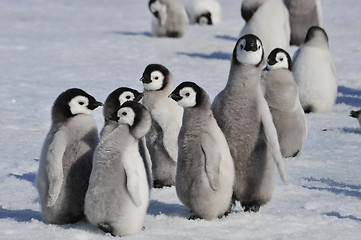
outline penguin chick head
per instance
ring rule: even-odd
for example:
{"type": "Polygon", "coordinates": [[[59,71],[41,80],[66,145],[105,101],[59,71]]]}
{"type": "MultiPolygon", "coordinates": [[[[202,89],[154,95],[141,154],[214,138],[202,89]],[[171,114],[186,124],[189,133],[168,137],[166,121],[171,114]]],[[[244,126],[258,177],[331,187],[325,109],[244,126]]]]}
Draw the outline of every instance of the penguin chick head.
{"type": "Polygon", "coordinates": [[[267,60],[267,64],[266,68],[267,70],[276,69],[287,69],[291,71],[292,71],[292,60],[289,54],[284,50],[280,48],[277,48],[273,50],[272,51],[269,55],[267,60]]]}
{"type": "Polygon", "coordinates": [[[151,64],[146,67],[140,80],[143,82],[143,86],[146,91],[156,91],[164,89],[167,84],[168,84],[170,72],[167,68],[162,65],[158,64],[151,64]]]}
{"type": "Polygon", "coordinates": [[[313,26],[309,28],[306,35],[305,42],[303,43],[310,45],[322,47],[324,46],[324,47],[328,48],[328,38],[327,34],[324,29],[318,26],[313,26]]]}
{"type": "Polygon", "coordinates": [[[92,110],[96,109],[98,106],[102,106],[102,103],[97,101],[94,97],[82,90],[77,88],[73,88],[67,90],[59,95],[53,104],[52,115],[53,122],[60,122],[64,121],[69,118],[79,114],[91,114],[92,110]]]}
{"type": "Polygon", "coordinates": [[[156,18],[159,18],[159,12],[161,11],[165,11],[166,9],[166,5],[161,2],[162,1],[156,0],[150,0],[148,5],[151,12],[156,18]]]}
{"type": "Polygon", "coordinates": [[[180,84],[176,87],[176,89],[168,96],[170,97],[177,102],[179,106],[186,108],[189,108],[199,106],[207,102],[209,103],[210,101],[208,96],[204,90],[195,83],[193,82],[184,82],[180,84]]]}
{"type": "Polygon", "coordinates": [[[212,17],[211,13],[209,12],[210,11],[206,12],[198,16],[197,15],[196,22],[199,24],[203,26],[204,25],[211,25],[213,24],[212,17]]]}
{"type": "Polygon", "coordinates": [[[242,36],[237,42],[233,52],[233,62],[235,63],[247,65],[253,65],[258,66],[262,63],[264,55],[264,51],[262,43],[260,39],[256,36],[252,34],[249,34],[242,36]]]}

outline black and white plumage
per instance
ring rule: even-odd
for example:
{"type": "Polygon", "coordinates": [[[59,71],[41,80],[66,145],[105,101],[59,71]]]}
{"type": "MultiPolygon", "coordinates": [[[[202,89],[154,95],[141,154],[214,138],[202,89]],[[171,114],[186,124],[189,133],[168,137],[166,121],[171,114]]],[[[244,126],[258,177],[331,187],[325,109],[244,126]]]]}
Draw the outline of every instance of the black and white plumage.
{"type": "Polygon", "coordinates": [[[153,15],[152,22],[152,32],[153,36],[160,37],[167,37],[178,38],[183,37],[187,30],[189,25],[189,20],[184,6],[182,0],[149,0],[149,9],[153,15]]]}
{"type": "Polygon", "coordinates": [[[208,94],[196,84],[192,82],[182,82],[170,95],[178,104],[184,108],[183,119],[178,141],[179,147],[176,181],[176,188],[177,194],[182,203],[186,206],[193,212],[195,217],[203,218],[209,220],[216,217],[221,217],[231,209],[234,177],[234,166],[227,142],[213,115],[211,108],[211,103],[208,94]]]}
{"type": "Polygon", "coordinates": [[[55,101],[52,108],[52,123],[51,128],[46,138],[42,149],[37,177],[37,184],[43,220],[48,223],[61,224],[66,224],[73,223],[84,217],[84,200],[92,167],[92,159],[93,153],[99,140],[97,126],[91,114],[93,110],[102,104],[81,89],[74,88],[61,93],[55,101]]]}
{"type": "Polygon", "coordinates": [[[350,113],[350,117],[356,118],[358,121],[360,125],[360,129],[361,127],[361,109],[357,111],[351,111],[350,113]]]}
{"type": "Polygon", "coordinates": [[[336,100],[337,96],[337,78],[335,66],[329,48],[328,41],[328,37],[324,29],[320,27],[314,26],[308,30],[305,41],[295,53],[293,57],[294,67],[293,72],[295,80],[299,87],[300,101],[303,108],[306,113],[313,112],[327,112],[331,111],[336,100]]]}
{"type": "Polygon", "coordinates": [[[298,87],[294,80],[292,72],[292,60],[289,54],[285,50],[277,48],[272,51],[268,57],[267,66],[262,73],[262,85],[265,98],[269,106],[277,132],[282,155],[285,157],[294,157],[300,155],[307,135],[307,121],[299,99],[298,87]]]}
{"type": "Polygon", "coordinates": [[[118,127],[102,139],[96,149],[94,154],[93,167],[90,178],[89,185],[85,200],[85,214],[89,222],[98,227],[104,231],[109,232],[113,235],[123,236],[136,234],[142,230],[144,219],[149,202],[149,190],[146,171],[142,157],[139,152],[139,141],[149,130],[151,123],[151,118],[149,112],[140,104],[134,101],[126,101],[120,108],[111,118],[118,123],[118,127]]]}
{"type": "Polygon", "coordinates": [[[233,196],[235,200],[241,201],[245,211],[258,211],[259,207],[265,204],[271,199],[274,186],[274,163],[276,163],[282,179],[285,180],[286,176],[276,130],[272,118],[268,105],[263,96],[260,81],[263,57],[264,53],[261,40],[254,35],[245,35],[238,40],[233,51],[230,71],[228,81],[226,86],[216,97],[212,105],[212,109],[215,117],[227,140],[235,166],[235,180],[233,196]]]}
{"type": "Polygon", "coordinates": [[[152,164],[152,169],[154,180],[154,187],[172,186],[175,182],[176,169],[178,153],[178,136],[182,123],[182,119],[183,109],[175,102],[168,97],[173,88],[173,77],[170,71],[162,65],[158,64],[150,64],[145,69],[141,78],[144,87],[143,100],[143,104],[150,112],[152,119],[152,126],[146,137],[147,147],[151,156],[152,164]]]}
{"type": "Polygon", "coordinates": [[[221,20],[222,11],[221,6],[218,1],[219,0],[186,0],[188,1],[184,1],[185,7],[187,13],[189,18],[190,24],[211,25],[215,25],[219,23],[221,20]]]}

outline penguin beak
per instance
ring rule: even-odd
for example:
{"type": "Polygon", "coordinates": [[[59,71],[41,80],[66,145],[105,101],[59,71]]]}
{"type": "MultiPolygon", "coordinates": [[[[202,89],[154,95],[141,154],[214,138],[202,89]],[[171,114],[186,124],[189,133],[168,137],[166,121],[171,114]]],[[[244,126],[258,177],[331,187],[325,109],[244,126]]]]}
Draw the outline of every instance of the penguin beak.
{"type": "Polygon", "coordinates": [[[167,97],[171,98],[177,102],[183,98],[177,94],[173,93],[172,93],[167,97]]]}
{"type": "Polygon", "coordinates": [[[246,45],[244,49],[248,52],[249,51],[253,51],[253,52],[257,51],[257,42],[255,40],[251,40],[251,41],[246,42],[246,45]]]}
{"type": "Polygon", "coordinates": [[[142,98],[144,94],[145,93],[140,93],[133,101],[139,102],[142,98]]]}
{"type": "Polygon", "coordinates": [[[115,112],[106,119],[109,120],[116,121],[116,123],[119,119],[119,117],[117,115],[117,111],[115,112]]]}
{"type": "Polygon", "coordinates": [[[101,102],[95,101],[96,102],[92,103],[89,105],[88,106],[89,109],[93,110],[100,106],[104,106],[103,105],[101,102]]]}
{"type": "Polygon", "coordinates": [[[143,76],[140,78],[140,82],[141,81],[144,83],[148,84],[152,82],[150,79],[146,78],[143,76]]]}

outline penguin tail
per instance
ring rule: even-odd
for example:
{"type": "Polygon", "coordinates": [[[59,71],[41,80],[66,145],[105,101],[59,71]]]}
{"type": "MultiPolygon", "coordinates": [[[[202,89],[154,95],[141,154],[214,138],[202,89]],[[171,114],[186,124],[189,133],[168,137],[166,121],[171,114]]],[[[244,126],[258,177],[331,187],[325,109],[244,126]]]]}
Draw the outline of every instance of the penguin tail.
{"type": "Polygon", "coordinates": [[[109,233],[113,236],[117,236],[113,233],[113,227],[108,223],[101,223],[97,225],[98,228],[103,231],[107,233],[109,233]]]}
{"type": "Polygon", "coordinates": [[[357,111],[351,111],[350,113],[350,117],[357,118],[360,116],[361,112],[361,110],[357,111]]]}

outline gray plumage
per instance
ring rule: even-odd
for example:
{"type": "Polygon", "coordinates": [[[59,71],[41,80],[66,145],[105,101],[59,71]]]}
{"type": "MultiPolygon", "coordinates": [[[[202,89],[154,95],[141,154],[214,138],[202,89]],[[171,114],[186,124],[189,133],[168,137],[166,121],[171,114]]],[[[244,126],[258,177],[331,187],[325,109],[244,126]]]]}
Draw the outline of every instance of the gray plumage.
{"type": "Polygon", "coordinates": [[[231,210],[234,176],[234,167],[232,158],[225,138],[222,132],[213,116],[211,109],[211,103],[208,94],[201,88],[193,82],[183,82],[172,92],[171,96],[179,105],[184,107],[184,112],[183,119],[178,141],[179,147],[176,180],[176,188],[177,194],[182,203],[186,206],[193,212],[195,216],[209,220],[216,217],[220,217],[227,213],[231,210]]]}
{"type": "Polygon", "coordinates": [[[307,121],[299,99],[298,87],[294,80],[292,72],[292,60],[288,53],[282,49],[274,49],[268,57],[267,66],[262,73],[262,85],[264,93],[264,96],[269,106],[277,132],[282,155],[285,157],[294,157],[300,155],[307,135],[307,121]]]}
{"type": "Polygon", "coordinates": [[[70,89],[60,94],[55,101],[52,110],[52,126],[46,138],[42,149],[37,177],[37,186],[41,207],[41,211],[43,219],[46,223],[65,224],[73,223],[84,217],[84,200],[92,167],[92,158],[94,150],[98,142],[98,132],[96,124],[90,113],[101,104],[88,94],[80,89],[70,89]]]}
{"type": "Polygon", "coordinates": [[[89,222],[103,230],[109,232],[113,235],[125,236],[137,233],[142,230],[145,215],[149,202],[149,191],[145,167],[138,148],[140,139],[144,137],[150,127],[151,119],[148,111],[139,103],[132,101],[126,101],[112,117],[118,122],[118,127],[102,139],[96,149],[94,154],[93,167],[90,178],[89,186],[85,200],[85,214],[89,222]]]}
{"type": "Polygon", "coordinates": [[[276,163],[283,181],[285,178],[285,173],[283,167],[283,162],[277,137],[277,133],[271,117],[270,111],[261,89],[260,79],[261,75],[261,64],[263,60],[263,49],[261,41],[255,35],[245,35],[238,40],[234,49],[228,81],[226,87],[216,97],[212,105],[212,109],[215,117],[227,140],[235,166],[235,183],[233,196],[235,200],[241,201],[245,211],[258,211],[259,207],[265,204],[271,199],[274,186],[274,169],[273,164],[276,163]]]}

